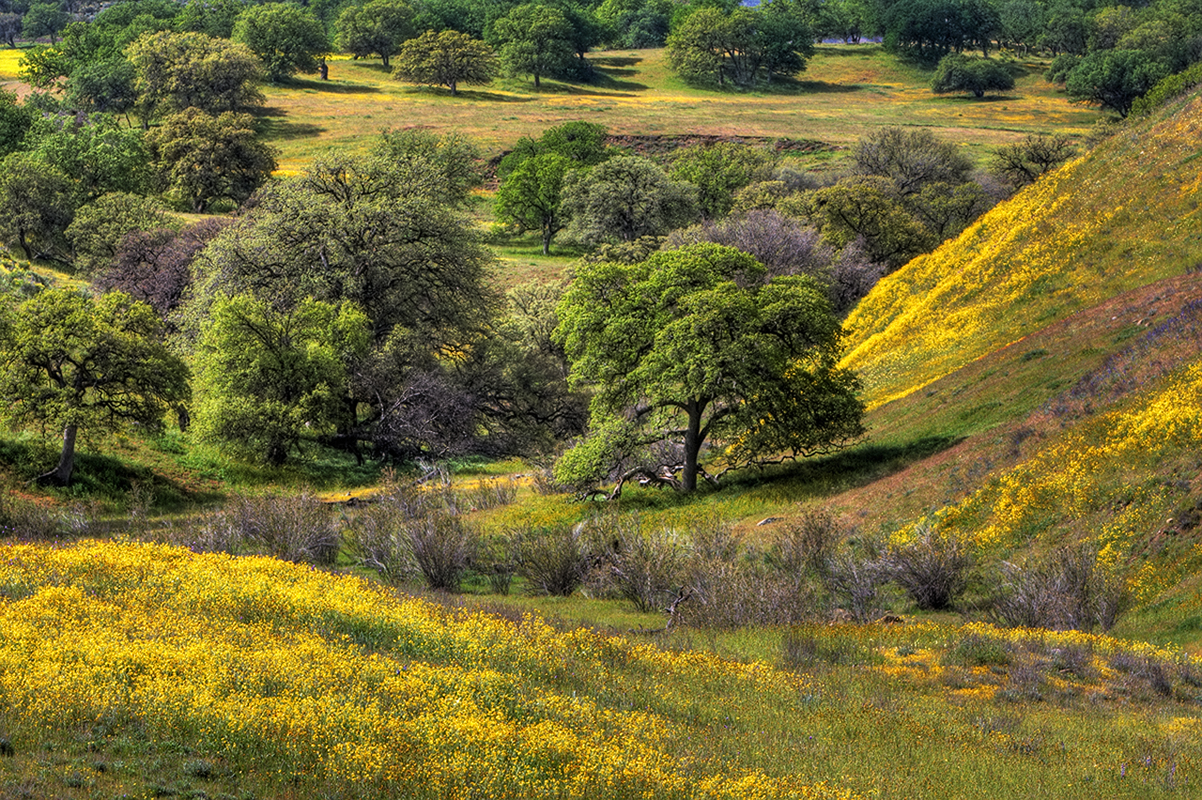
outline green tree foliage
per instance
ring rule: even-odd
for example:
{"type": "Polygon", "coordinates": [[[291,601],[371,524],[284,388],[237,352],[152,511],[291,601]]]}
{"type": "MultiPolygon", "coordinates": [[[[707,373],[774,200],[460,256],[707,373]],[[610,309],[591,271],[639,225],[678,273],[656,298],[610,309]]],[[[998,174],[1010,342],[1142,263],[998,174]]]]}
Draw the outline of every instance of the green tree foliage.
{"type": "Polygon", "coordinates": [[[497,168],[498,177],[503,179],[527,158],[544,154],[556,154],[569,159],[576,168],[596,165],[610,157],[614,152],[605,144],[609,133],[603,125],[582,121],[571,121],[548,129],[536,140],[529,137],[520,137],[513,150],[502,159],[497,168]]]}
{"type": "Polygon", "coordinates": [[[115,56],[104,60],[86,62],[73,68],[67,83],[66,104],[75,109],[86,112],[112,113],[126,115],[135,108],[139,97],[136,84],[137,74],[134,65],[125,58],[115,56]]]}
{"type": "Polygon", "coordinates": [[[227,39],[231,37],[237,17],[250,4],[245,0],[188,0],[176,18],[177,31],[201,33],[216,38],[227,39]]]}
{"type": "Polygon", "coordinates": [[[930,232],[910,214],[889,181],[879,176],[845,178],[837,184],[805,195],[803,213],[833,247],[841,249],[856,241],[861,242],[873,261],[885,264],[891,269],[896,269],[914,257],[930,250],[937,242],[930,232]]]}
{"type": "Polygon", "coordinates": [[[597,8],[597,17],[607,28],[612,46],[633,49],[655,48],[664,46],[671,28],[671,20],[674,7],[670,0],[649,0],[645,2],[626,0],[604,0],[597,8]]]}
{"type": "Polygon", "coordinates": [[[49,289],[15,307],[7,308],[0,323],[0,413],[11,423],[63,430],[63,444],[58,465],[42,477],[45,481],[67,486],[73,473],[75,440],[78,430],[113,431],[133,422],[150,431],[161,426],[169,408],[189,401],[188,368],[161,343],[161,323],[149,306],[131,300],[126,294],[112,293],[94,301],[68,289],[49,289]]]}
{"type": "Polygon", "coordinates": [[[484,42],[453,30],[445,30],[440,32],[430,31],[403,44],[398,55],[398,62],[393,72],[394,77],[409,82],[434,86],[445,86],[450,89],[451,95],[455,97],[459,85],[483,85],[489,83],[497,73],[496,59],[492,49],[484,42]]]}
{"type": "Polygon", "coordinates": [[[1081,102],[1094,103],[1118,113],[1122,117],[1126,117],[1136,99],[1150,90],[1169,73],[1167,67],[1144,52],[1133,50],[1102,50],[1085,55],[1066,77],[1065,88],[1070,97],[1081,102]]]}
{"type": "Polygon", "coordinates": [[[572,61],[575,52],[574,31],[566,16],[557,7],[526,4],[515,8],[492,23],[488,31],[489,40],[497,47],[500,61],[510,75],[531,74],[535,87],[540,87],[540,77],[561,74],[572,61]]]}
{"type": "Polygon", "coordinates": [[[314,163],[301,177],[264,187],[247,213],[214,241],[204,254],[208,278],[221,281],[206,291],[232,294],[250,290],[284,308],[308,296],[331,303],[350,301],[364,310],[372,322],[375,341],[383,343],[397,326],[417,334],[431,351],[453,350],[480,326],[492,301],[484,280],[492,259],[465,216],[448,203],[439,184],[440,167],[423,159],[399,160],[378,156],[336,157],[314,163]]]}
{"type": "Polygon", "coordinates": [[[19,149],[26,134],[32,123],[33,117],[28,108],[18,102],[17,96],[13,93],[0,89],[0,159],[19,149]]]}
{"type": "Polygon", "coordinates": [[[860,139],[855,148],[853,156],[856,171],[864,175],[874,175],[890,178],[903,196],[918,192],[924,184],[939,181],[951,184],[964,183],[971,171],[971,163],[954,144],[939,139],[927,129],[906,129],[898,127],[887,127],[860,139]]]}
{"type": "Polygon", "coordinates": [[[203,213],[213,202],[225,199],[240,205],[268,178],[276,166],[274,149],[256,139],[251,115],[225,112],[215,117],[194,107],[164,119],[161,125],[148,133],[146,139],[151,155],[151,165],[165,191],[194,212],[203,213]]]}
{"type": "Polygon", "coordinates": [[[173,221],[161,204],[153,199],[126,193],[109,193],[79,207],[64,234],[71,243],[76,269],[85,274],[92,274],[111,266],[125,237],[130,233],[173,227],[173,221]]]}
{"type": "Polygon", "coordinates": [[[150,178],[147,167],[148,155],[141,130],[122,128],[112,116],[97,114],[86,116],[65,116],[43,117],[36,120],[27,134],[26,147],[37,158],[61,172],[74,182],[74,189],[80,204],[109,192],[141,192],[145,190],[150,178]]]}
{"type": "Polygon", "coordinates": [[[1049,136],[1030,134],[1021,143],[999,146],[990,162],[989,170],[994,176],[1016,188],[1020,188],[1029,184],[1074,156],[1076,151],[1068,137],[1061,135],[1049,136]]]}
{"type": "Polygon", "coordinates": [[[689,492],[696,488],[706,441],[720,450],[711,466],[724,469],[781,457],[793,457],[821,452],[849,443],[862,433],[863,406],[856,396],[858,385],[855,375],[836,366],[842,334],[822,286],[805,276],[766,278],[763,265],[735,249],[703,243],[655,254],[644,262],[632,265],[604,263],[582,266],[559,307],[560,324],[556,334],[571,361],[573,382],[595,389],[589,434],[556,464],[557,480],[586,490],[612,476],[620,482],[638,476],[689,492]]]}
{"type": "Polygon", "coordinates": [[[522,231],[534,230],[540,232],[543,254],[547,255],[554,236],[566,226],[567,222],[562,206],[562,197],[565,175],[572,166],[571,160],[555,153],[546,153],[527,158],[505,177],[498,188],[494,208],[497,219],[522,231]]]}
{"type": "Polygon", "coordinates": [[[267,3],[260,5],[247,7],[237,18],[232,35],[234,41],[245,45],[261,60],[269,80],[276,83],[297,73],[317,73],[319,66],[318,58],[330,51],[329,42],[323,23],[307,9],[286,3],[267,3]]]}
{"type": "Polygon", "coordinates": [[[263,75],[262,64],[247,46],[199,33],[182,33],[160,32],[140,37],[126,48],[126,55],[134,67],[140,108],[145,123],[160,112],[175,113],[194,108],[213,114],[229,111],[240,111],[263,102],[263,96],[256,85],[263,75]]]}
{"type": "Polygon", "coordinates": [[[699,212],[696,187],[686,182],[673,180],[652,160],[639,156],[620,156],[608,160],[590,169],[568,173],[563,192],[563,205],[571,219],[572,236],[585,243],[632,242],[642,237],[665,235],[671,230],[695,221],[699,212]]]}
{"type": "Polygon", "coordinates": [[[479,148],[473,141],[459,133],[438,134],[420,129],[408,129],[397,131],[384,131],[371,152],[399,164],[419,162],[428,173],[429,184],[422,187],[423,194],[455,207],[469,203],[471,190],[484,183],[480,168],[482,156],[479,148]]]}
{"type": "Polygon", "coordinates": [[[46,258],[63,261],[67,258],[67,247],[64,232],[71,222],[76,204],[74,186],[69,178],[60,171],[28,153],[17,152],[9,155],[0,164],[0,240],[10,247],[19,247],[27,259],[46,258]]]}
{"type": "Polygon", "coordinates": [[[951,51],[959,52],[972,46],[978,47],[987,56],[991,42],[1003,29],[995,6],[986,0],[899,0],[888,5],[882,17],[886,46],[895,51],[905,52],[923,60],[934,61],[951,51]]]}
{"type": "Polygon", "coordinates": [[[680,151],[672,161],[670,174],[674,179],[687,181],[698,187],[700,207],[705,216],[712,219],[726,216],[731,209],[735,192],[757,179],[767,177],[776,159],[764,149],[724,142],[711,145],[686,148],[680,151]]]}
{"type": "Polygon", "coordinates": [[[1082,9],[1069,5],[1053,7],[1049,10],[1043,31],[1039,37],[1040,46],[1050,51],[1055,55],[1083,55],[1088,47],[1089,23],[1082,9]]]}
{"type": "Polygon", "coordinates": [[[57,3],[35,3],[30,6],[23,19],[22,33],[26,39],[34,40],[45,37],[49,39],[52,44],[56,42],[58,36],[71,20],[70,15],[57,3]]]}
{"type": "Polygon", "coordinates": [[[802,18],[777,2],[756,9],[740,7],[727,14],[713,6],[703,7],[689,15],[668,37],[667,46],[668,64],[685,79],[723,84],[729,79],[735,86],[746,87],[762,82],[770,82],[774,76],[790,77],[802,71],[812,51],[813,34],[802,18]]]}
{"type": "Polygon", "coordinates": [[[397,53],[401,44],[416,35],[415,12],[411,6],[399,0],[370,0],[365,3],[346,6],[338,16],[335,44],[338,49],[350,53],[356,58],[364,58],[378,54],[385,69],[390,69],[390,58],[397,53]]]}
{"type": "Polygon", "coordinates": [[[953,53],[945,56],[940,60],[931,83],[932,92],[939,94],[967,92],[980,99],[989,91],[1007,91],[1013,89],[1015,84],[1014,77],[1006,67],[997,61],[985,58],[975,58],[953,53]]]}
{"type": "Polygon", "coordinates": [[[202,328],[196,353],[197,387],[196,430],[201,437],[278,466],[303,439],[331,434],[346,423],[349,371],[352,360],[365,354],[370,342],[370,325],[364,313],[352,304],[332,304],[308,298],[284,310],[246,294],[217,297],[202,328]]]}

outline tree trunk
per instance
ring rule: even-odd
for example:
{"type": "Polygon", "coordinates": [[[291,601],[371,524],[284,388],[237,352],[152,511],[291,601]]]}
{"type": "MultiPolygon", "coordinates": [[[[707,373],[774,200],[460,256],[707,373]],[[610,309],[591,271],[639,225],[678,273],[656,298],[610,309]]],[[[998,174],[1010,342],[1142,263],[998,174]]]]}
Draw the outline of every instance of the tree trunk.
{"type": "Polygon", "coordinates": [[[63,487],[68,486],[73,470],[75,455],[75,444],[77,429],[76,424],[68,424],[64,430],[62,448],[59,461],[55,469],[40,476],[37,480],[39,484],[52,484],[63,487]]]}
{"type": "Polygon", "coordinates": [[[542,235],[542,253],[544,256],[549,255],[549,246],[553,236],[553,233],[546,227],[544,227],[542,235]]]}
{"type": "Polygon", "coordinates": [[[540,76],[538,72],[533,73],[534,83],[535,87],[538,88],[540,87],[540,76]]]}
{"type": "Polygon", "coordinates": [[[449,85],[452,97],[457,95],[457,81],[449,81],[449,85]]]}
{"type": "Polygon", "coordinates": [[[695,399],[689,401],[687,407],[688,421],[685,433],[684,450],[684,466],[681,485],[681,492],[690,493],[696,489],[699,463],[699,453],[702,442],[700,433],[702,412],[705,404],[695,399]]]}
{"type": "MultiPolygon", "coordinates": [[[[325,59],[323,57],[319,62],[319,67],[320,79],[324,81],[328,80],[328,65],[325,59]]],[[[386,56],[384,59],[384,66],[388,68],[388,60],[386,56]]]]}

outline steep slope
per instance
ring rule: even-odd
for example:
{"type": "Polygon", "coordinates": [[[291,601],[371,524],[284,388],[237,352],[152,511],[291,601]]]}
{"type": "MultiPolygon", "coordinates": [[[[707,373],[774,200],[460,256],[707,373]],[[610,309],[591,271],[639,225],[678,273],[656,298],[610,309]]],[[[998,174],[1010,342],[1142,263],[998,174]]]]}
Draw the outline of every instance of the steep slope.
{"type": "Polygon", "coordinates": [[[957,239],[912,262],[880,282],[848,319],[851,340],[844,364],[861,372],[872,406],[900,398],[969,363],[1051,323],[1121,293],[1202,264],[1202,98],[1195,94],[1142,123],[1132,124],[1081,157],[992,210],[957,239]]]}

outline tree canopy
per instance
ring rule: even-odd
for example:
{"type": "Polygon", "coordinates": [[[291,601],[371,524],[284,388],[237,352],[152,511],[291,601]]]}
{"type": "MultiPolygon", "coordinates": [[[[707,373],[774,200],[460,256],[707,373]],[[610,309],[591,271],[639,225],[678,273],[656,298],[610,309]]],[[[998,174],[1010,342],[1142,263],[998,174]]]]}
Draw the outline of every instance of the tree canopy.
{"type": "Polygon", "coordinates": [[[497,73],[495,53],[486,43],[454,30],[445,30],[440,32],[430,31],[406,42],[402,45],[393,74],[396,78],[414,83],[436,86],[446,86],[453,96],[457,94],[459,85],[481,85],[489,83],[497,73]]]}
{"type": "Polygon", "coordinates": [[[813,52],[813,34],[806,22],[783,3],[777,2],[755,8],[739,7],[727,14],[715,6],[704,6],[693,12],[674,28],[667,40],[668,64],[679,74],[687,79],[724,84],[728,80],[736,86],[747,87],[762,82],[770,82],[775,76],[790,77],[802,71],[813,52]]]}
{"type": "Polygon", "coordinates": [[[132,422],[151,429],[161,426],[168,409],[189,400],[188,368],[161,343],[161,323],[150,307],[117,292],[93,300],[66,288],[45,290],[17,306],[0,309],[0,414],[14,424],[56,428],[64,434],[59,464],[42,478],[60,485],[69,484],[73,470],[77,430],[112,431],[132,422]]]}
{"type": "Polygon", "coordinates": [[[953,53],[941,58],[932,81],[932,91],[938,94],[961,92],[971,93],[978,98],[983,97],[987,91],[1005,91],[1015,88],[1014,76],[1001,64],[988,58],[975,58],[953,53]]]}
{"type": "Polygon", "coordinates": [[[246,45],[262,62],[269,80],[275,83],[297,73],[316,73],[319,67],[318,58],[329,52],[329,42],[323,23],[307,9],[292,4],[272,2],[248,7],[239,14],[232,33],[233,41],[246,45]]]}
{"type": "Polygon", "coordinates": [[[559,481],[586,491],[605,479],[625,480],[638,477],[692,492],[700,475],[716,480],[701,464],[705,443],[714,443],[711,467],[717,470],[822,452],[850,443],[862,434],[863,406],[857,397],[858,383],[853,373],[836,367],[842,334],[821,284],[801,275],[766,279],[765,268],[753,258],[730,247],[698,244],[658,253],[635,265],[604,263],[582,265],[559,307],[560,322],[556,335],[572,364],[572,381],[594,390],[589,433],[555,465],[559,481]]]}
{"type": "Polygon", "coordinates": [[[500,61],[511,75],[530,74],[536,87],[541,86],[541,77],[559,74],[571,63],[575,54],[574,31],[568,19],[559,8],[525,3],[492,22],[488,35],[497,47],[500,61]]]}
{"type": "Polygon", "coordinates": [[[698,214],[697,188],[688,182],[671,180],[664,171],[650,159],[640,156],[618,156],[589,169],[569,172],[564,190],[563,203],[572,220],[572,232],[575,237],[589,243],[614,242],[631,242],[644,236],[661,236],[696,219],[698,214]]]}
{"type": "Polygon", "coordinates": [[[374,54],[379,56],[385,69],[390,68],[391,57],[398,51],[402,43],[416,35],[415,13],[412,7],[399,0],[370,0],[365,3],[346,6],[338,16],[335,44],[340,49],[350,53],[356,58],[364,58],[374,54]]]}

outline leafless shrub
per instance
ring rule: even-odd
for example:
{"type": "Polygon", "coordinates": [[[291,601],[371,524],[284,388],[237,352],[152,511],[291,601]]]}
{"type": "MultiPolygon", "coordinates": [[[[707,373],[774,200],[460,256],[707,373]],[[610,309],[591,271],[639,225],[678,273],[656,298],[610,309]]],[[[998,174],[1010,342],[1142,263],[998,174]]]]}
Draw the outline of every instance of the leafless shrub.
{"type": "Polygon", "coordinates": [[[526,591],[532,594],[568,596],[581,586],[591,565],[591,556],[586,547],[582,526],[558,525],[552,527],[521,532],[513,535],[514,551],[516,555],[517,571],[526,581],[526,591]]]}
{"type": "Polygon", "coordinates": [[[220,513],[226,516],[226,524],[232,526],[239,537],[253,548],[283,560],[323,565],[333,564],[341,543],[331,509],[311,494],[304,492],[298,495],[284,496],[234,496],[220,513]]]}
{"type": "Polygon", "coordinates": [[[486,479],[478,482],[457,492],[459,502],[468,511],[482,511],[505,506],[513,503],[517,496],[518,488],[516,481],[510,477],[506,479],[486,479]]]}
{"type": "Polygon", "coordinates": [[[676,231],[669,235],[664,247],[675,248],[698,242],[709,242],[734,247],[753,256],[768,268],[770,275],[810,275],[826,281],[830,266],[836,257],[830,247],[822,242],[819,232],[813,227],[771,209],[756,209],[746,213],[676,231]]]}
{"type": "Polygon", "coordinates": [[[1131,688],[1138,689],[1145,688],[1162,697],[1172,696],[1171,670],[1159,659],[1137,655],[1131,652],[1119,651],[1110,655],[1108,662],[1112,668],[1127,675],[1131,688]]]}
{"type": "Polygon", "coordinates": [[[797,522],[784,525],[775,538],[770,554],[772,563],[797,582],[802,582],[807,576],[824,577],[829,571],[830,563],[848,531],[830,512],[824,509],[808,510],[797,522]]]}
{"type": "Polygon", "coordinates": [[[1098,548],[1089,542],[1057,549],[1045,560],[1020,565],[1003,563],[1000,579],[1000,587],[990,602],[990,615],[999,623],[1012,626],[1039,627],[1061,630],[1069,629],[1088,630],[1098,627],[1108,631],[1130,603],[1130,597],[1122,577],[1098,564],[1098,548]]]}
{"type": "Polygon", "coordinates": [[[678,536],[673,531],[661,530],[643,533],[638,517],[607,515],[591,522],[588,530],[598,554],[597,563],[587,578],[590,589],[599,595],[615,595],[629,601],[640,611],[663,611],[683,585],[686,563],[686,552],[678,536]]]}
{"type": "Polygon", "coordinates": [[[686,577],[690,600],[679,607],[679,617],[685,625],[710,628],[732,628],[756,624],[788,624],[812,618],[815,601],[807,585],[798,583],[770,565],[765,553],[745,545],[729,524],[717,519],[703,519],[694,523],[686,531],[690,544],[686,577]]]}
{"type": "Polygon", "coordinates": [[[853,548],[843,547],[829,562],[828,583],[833,599],[855,621],[861,623],[869,622],[879,616],[882,610],[878,592],[888,579],[888,572],[871,542],[868,547],[853,548]]]}
{"type": "Polygon", "coordinates": [[[436,511],[405,521],[402,530],[405,542],[419,571],[430,589],[455,592],[459,590],[462,577],[473,560],[477,549],[479,537],[475,529],[455,513],[445,510],[436,511]]]}
{"type": "Polygon", "coordinates": [[[964,542],[951,535],[934,530],[929,525],[923,524],[914,540],[906,545],[891,546],[886,553],[884,565],[889,577],[900,585],[920,609],[935,610],[950,608],[967,586],[967,575],[974,561],[964,542]]]}
{"type": "Polygon", "coordinates": [[[464,575],[476,556],[480,536],[458,513],[457,499],[447,486],[438,481],[425,485],[386,476],[385,489],[375,502],[347,520],[345,535],[349,551],[361,565],[373,569],[392,583],[420,574],[429,589],[457,591],[464,575]]]}
{"type": "Polygon", "coordinates": [[[516,558],[510,538],[503,536],[481,540],[475,566],[480,573],[486,576],[491,591],[495,594],[505,595],[509,594],[513,578],[517,570],[516,558]]]}

